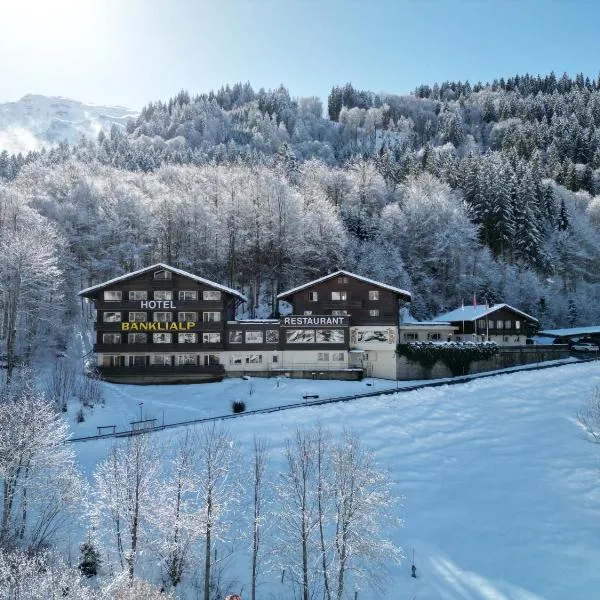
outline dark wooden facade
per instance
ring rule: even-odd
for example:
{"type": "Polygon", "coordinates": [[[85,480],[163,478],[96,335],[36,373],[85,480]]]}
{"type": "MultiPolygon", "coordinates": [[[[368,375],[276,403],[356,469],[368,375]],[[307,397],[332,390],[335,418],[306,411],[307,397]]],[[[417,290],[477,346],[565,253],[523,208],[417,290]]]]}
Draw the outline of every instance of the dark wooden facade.
{"type": "Polygon", "coordinates": [[[319,315],[347,315],[352,326],[397,326],[399,321],[399,310],[403,304],[410,301],[411,297],[409,292],[366,279],[345,271],[340,271],[280,294],[277,299],[289,302],[293,307],[293,314],[298,315],[314,314],[319,315]]]}
{"type": "Polygon", "coordinates": [[[524,336],[527,337],[535,334],[538,328],[538,322],[519,311],[517,311],[506,305],[502,305],[502,307],[496,310],[492,310],[485,315],[472,321],[452,321],[452,325],[458,327],[457,335],[498,336],[506,337],[508,342],[512,338],[524,336]]]}

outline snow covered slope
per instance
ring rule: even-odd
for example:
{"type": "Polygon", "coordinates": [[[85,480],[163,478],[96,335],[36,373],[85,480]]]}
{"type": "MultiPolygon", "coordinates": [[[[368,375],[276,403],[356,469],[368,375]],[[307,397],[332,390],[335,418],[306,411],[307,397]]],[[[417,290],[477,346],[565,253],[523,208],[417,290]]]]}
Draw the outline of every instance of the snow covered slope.
{"type": "MultiPolygon", "coordinates": [[[[418,579],[410,577],[410,559],[394,571],[394,579],[381,596],[361,590],[360,600],[589,600],[600,597],[600,447],[585,440],[576,418],[577,412],[600,384],[600,363],[592,362],[486,378],[462,385],[431,388],[389,396],[236,419],[227,423],[233,436],[249,454],[254,433],[268,437],[276,456],[297,427],[310,427],[319,422],[336,434],[344,427],[354,428],[392,474],[405,498],[399,516],[406,522],[394,541],[403,546],[409,559],[414,548],[418,579]]],[[[221,383],[184,386],[142,387],[105,385],[107,407],[95,409],[94,419],[106,423],[137,418],[142,400],[144,416],[189,417],[200,405],[218,415],[229,409],[231,399],[242,398],[252,410],[267,396],[285,403],[307,392],[336,395],[351,392],[349,382],[284,380],[278,388],[275,380],[227,380],[221,383]]],[[[97,462],[103,458],[111,442],[106,440],[74,444],[81,466],[90,474],[97,462]]],[[[265,597],[286,597],[276,574],[264,580],[265,597]]],[[[165,441],[177,430],[154,434],[165,441]]],[[[247,587],[245,570],[236,573],[247,587]]],[[[282,468],[281,458],[272,467],[282,468]]],[[[357,392],[366,385],[354,384],[357,392]]]]}
{"type": "Polygon", "coordinates": [[[101,129],[108,131],[113,123],[124,127],[128,117],[135,116],[135,112],[123,107],[114,107],[87,105],[77,101],[60,97],[50,97],[28,94],[16,102],[0,104],[0,152],[5,150],[10,153],[25,152],[47,146],[55,145],[64,140],[75,142],[83,136],[96,136],[101,129]]]}

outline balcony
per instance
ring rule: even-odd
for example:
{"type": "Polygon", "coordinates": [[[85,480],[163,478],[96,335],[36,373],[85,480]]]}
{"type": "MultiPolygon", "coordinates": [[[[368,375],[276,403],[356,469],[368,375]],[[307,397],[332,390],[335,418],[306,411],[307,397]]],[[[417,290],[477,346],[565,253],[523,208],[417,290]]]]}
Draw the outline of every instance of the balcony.
{"type": "Polygon", "coordinates": [[[215,343],[200,343],[143,343],[113,344],[97,343],[93,345],[93,352],[111,354],[135,354],[151,352],[154,353],[184,353],[212,351],[214,350],[221,351],[225,350],[223,342],[215,343]]]}
{"type": "Polygon", "coordinates": [[[144,384],[157,383],[170,383],[221,380],[225,375],[225,369],[223,365],[217,364],[215,365],[202,366],[192,365],[168,366],[158,365],[125,367],[125,366],[112,367],[102,366],[97,368],[101,377],[109,381],[144,384]]]}

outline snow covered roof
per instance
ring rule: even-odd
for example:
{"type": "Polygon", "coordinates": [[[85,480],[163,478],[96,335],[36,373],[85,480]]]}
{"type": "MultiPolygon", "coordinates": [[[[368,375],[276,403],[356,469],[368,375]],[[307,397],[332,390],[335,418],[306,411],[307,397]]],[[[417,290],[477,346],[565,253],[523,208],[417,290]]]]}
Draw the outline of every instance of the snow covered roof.
{"type": "Polygon", "coordinates": [[[600,325],[595,326],[591,326],[575,328],[566,328],[546,330],[538,332],[538,335],[544,335],[554,337],[565,337],[581,335],[592,334],[596,334],[600,333],[600,325]]]}
{"type": "Polygon", "coordinates": [[[399,324],[399,328],[404,329],[408,329],[418,327],[431,328],[435,328],[437,327],[442,328],[446,328],[453,327],[449,321],[412,321],[408,322],[402,322],[399,324]]]}
{"type": "Polygon", "coordinates": [[[467,306],[461,307],[449,312],[438,315],[435,320],[438,321],[448,321],[452,322],[465,321],[470,322],[480,319],[497,311],[503,307],[518,314],[531,321],[538,322],[537,319],[505,303],[501,303],[490,306],[485,305],[467,306]]]}
{"type": "Polygon", "coordinates": [[[246,302],[247,298],[242,294],[235,290],[198,276],[193,274],[173,267],[163,263],[158,263],[148,267],[120,276],[99,284],[86,288],[77,294],[81,296],[86,296],[110,286],[127,280],[151,271],[159,269],[167,270],[171,272],[194,280],[198,282],[217,289],[234,296],[246,302]]]}
{"type": "Polygon", "coordinates": [[[410,292],[380,282],[343,270],[339,270],[335,272],[302,285],[291,289],[279,294],[277,297],[278,300],[282,300],[289,296],[294,294],[302,290],[313,286],[317,284],[338,276],[344,276],[351,277],[360,281],[371,284],[377,287],[383,288],[393,292],[399,295],[405,296],[405,300],[410,300],[411,296],[410,292]]]}

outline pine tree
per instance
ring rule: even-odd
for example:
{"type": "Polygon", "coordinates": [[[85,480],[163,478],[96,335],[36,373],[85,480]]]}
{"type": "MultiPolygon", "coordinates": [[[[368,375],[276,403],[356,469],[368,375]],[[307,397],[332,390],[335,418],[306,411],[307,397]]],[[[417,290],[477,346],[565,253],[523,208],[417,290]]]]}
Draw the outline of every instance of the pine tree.
{"type": "Polygon", "coordinates": [[[98,570],[102,563],[100,553],[96,548],[90,538],[80,546],[81,559],[78,568],[86,577],[90,578],[98,574],[98,570]]]}

